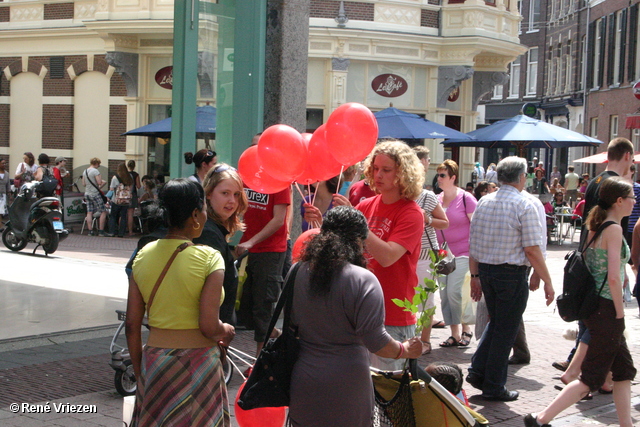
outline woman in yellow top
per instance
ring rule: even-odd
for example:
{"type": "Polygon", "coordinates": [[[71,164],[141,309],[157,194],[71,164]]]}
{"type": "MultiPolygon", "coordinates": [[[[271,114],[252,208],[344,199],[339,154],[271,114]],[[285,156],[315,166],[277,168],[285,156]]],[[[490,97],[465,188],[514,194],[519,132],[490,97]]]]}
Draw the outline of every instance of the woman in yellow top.
{"type": "Polygon", "coordinates": [[[138,254],[134,262],[128,297],[126,329],[127,341],[137,381],[137,395],[132,426],[230,426],[227,391],[222,373],[218,341],[227,346],[235,335],[234,327],[219,320],[219,306],[224,297],[223,287],[224,261],[219,252],[207,246],[192,246],[192,240],[200,235],[207,217],[204,205],[204,193],[201,186],[187,179],[173,179],[162,188],[160,200],[169,228],[166,237],[146,245],[138,254]],[[147,345],[142,348],[141,325],[147,310],[150,328],[147,345]],[[176,254],[163,279],[157,284],[162,273],[174,253],[176,254]]]}

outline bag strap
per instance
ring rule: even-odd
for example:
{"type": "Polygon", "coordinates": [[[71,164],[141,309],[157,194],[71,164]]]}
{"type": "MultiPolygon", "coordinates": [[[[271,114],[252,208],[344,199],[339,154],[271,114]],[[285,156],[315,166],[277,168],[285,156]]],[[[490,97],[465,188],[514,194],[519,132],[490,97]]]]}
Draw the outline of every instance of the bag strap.
{"type": "Polygon", "coordinates": [[[88,170],[89,169],[85,170],[85,174],[86,178],[99,193],[101,193],[101,191],[97,185],[98,184],[93,183],[89,177],[88,174],[88,170]]]}
{"type": "Polygon", "coordinates": [[[177,255],[185,249],[190,246],[195,244],[191,242],[184,242],[178,246],[172,255],[167,262],[163,270],[158,278],[150,295],[149,300],[147,304],[147,315],[149,314],[151,306],[155,297],[157,291],[167,272],[177,255]]]}
{"type": "Polygon", "coordinates": [[[301,263],[297,262],[292,268],[289,273],[281,295],[274,310],[271,321],[267,330],[267,335],[264,342],[266,344],[274,329],[283,307],[285,308],[283,323],[283,330],[285,330],[289,327],[293,298],[295,279],[301,263]]]}
{"type": "Polygon", "coordinates": [[[600,235],[604,230],[606,228],[611,225],[616,224],[616,222],[612,221],[606,221],[600,226],[592,238],[586,245],[582,250],[582,248],[578,251],[583,252],[588,248],[600,235]]]}

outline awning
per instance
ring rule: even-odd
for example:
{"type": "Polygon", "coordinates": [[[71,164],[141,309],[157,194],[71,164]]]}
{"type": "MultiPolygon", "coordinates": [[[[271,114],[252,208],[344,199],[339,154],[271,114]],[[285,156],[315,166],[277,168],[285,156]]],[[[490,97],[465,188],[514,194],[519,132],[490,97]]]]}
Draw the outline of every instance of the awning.
{"type": "Polygon", "coordinates": [[[629,114],[631,115],[627,115],[626,120],[625,128],[628,129],[640,129],[640,114],[629,114]]]}

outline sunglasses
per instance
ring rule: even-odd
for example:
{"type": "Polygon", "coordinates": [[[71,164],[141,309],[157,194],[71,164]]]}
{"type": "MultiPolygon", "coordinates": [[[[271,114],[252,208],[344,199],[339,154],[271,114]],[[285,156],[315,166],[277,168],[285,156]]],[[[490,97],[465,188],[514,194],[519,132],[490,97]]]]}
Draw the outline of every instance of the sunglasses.
{"type": "Polygon", "coordinates": [[[445,173],[439,173],[435,175],[439,177],[441,178],[445,178],[449,176],[445,173]]]}
{"type": "Polygon", "coordinates": [[[216,173],[220,173],[225,171],[230,170],[235,172],[237,170],[231,166],[224,164],[222,164],[215,168],[213,172],[216,173]]]}

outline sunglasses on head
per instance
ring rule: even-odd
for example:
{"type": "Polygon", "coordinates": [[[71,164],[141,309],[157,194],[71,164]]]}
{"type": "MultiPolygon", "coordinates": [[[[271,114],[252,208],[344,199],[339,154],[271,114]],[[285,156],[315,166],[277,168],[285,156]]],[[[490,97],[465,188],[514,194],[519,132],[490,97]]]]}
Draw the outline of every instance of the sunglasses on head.
{"type": "Polygon", "coordinates": [[[231,166],[224,164],[222,164],[215,168],[213,172],[216,173],[220,173],[225,171],[230,170],[235,172],[237,170],[231,166]]]}

